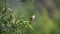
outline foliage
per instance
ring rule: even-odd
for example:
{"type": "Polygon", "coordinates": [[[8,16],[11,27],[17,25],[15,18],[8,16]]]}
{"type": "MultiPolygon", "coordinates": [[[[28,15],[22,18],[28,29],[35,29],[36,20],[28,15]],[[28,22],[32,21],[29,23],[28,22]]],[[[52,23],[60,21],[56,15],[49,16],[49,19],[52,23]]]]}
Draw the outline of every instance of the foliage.
{"type": "Polygon", "coordinates": [[[32,29],[33,29],[31,25],[30,23],[29,25],[30,21],[24,18],[26,17],[23,16],[18,17],[20,18],[15,18],[13,14],[14,12],[9,8],[4,8],[0,9],[0,34],[24,34],[22,33],[26,32],[27,29],[31,30],[32,29]]]}
{"type": "Polygon", "coordinates": [[[4,1],[0,0],[1,1],[0,4],[1,2],[0,7],[0,34],[22,34],[26,32],[28,30],[26,29],[31,30],[33,29],[31,23],[30,25],[30,21],[24,18],[27,18],[23,16],[21,16],[18,18],[16,18],[13,10],[7,7],[7,0],[2,0],[4,1]]]}

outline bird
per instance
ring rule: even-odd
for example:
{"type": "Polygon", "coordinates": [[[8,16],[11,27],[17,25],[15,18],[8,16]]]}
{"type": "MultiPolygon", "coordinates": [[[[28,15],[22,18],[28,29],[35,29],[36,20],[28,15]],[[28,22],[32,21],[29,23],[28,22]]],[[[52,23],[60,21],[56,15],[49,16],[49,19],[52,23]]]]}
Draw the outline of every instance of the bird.
{"type": "Polygon", "coordinates": [[[35,19],[35,15],[32,15],[30,19],[30,23],[35,19]]]}

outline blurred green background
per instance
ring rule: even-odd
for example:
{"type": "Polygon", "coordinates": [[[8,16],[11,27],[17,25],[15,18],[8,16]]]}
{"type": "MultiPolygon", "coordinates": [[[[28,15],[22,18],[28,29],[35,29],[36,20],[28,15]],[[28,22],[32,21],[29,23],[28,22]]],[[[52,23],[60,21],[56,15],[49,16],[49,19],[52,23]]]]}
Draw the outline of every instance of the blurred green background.
{"type": "Polygon", "coordinates": [[[54,3],[55,9],[54,10],[53,17],[51,19],[50,16],[49,17],[48,12],[46,8],[43,8],[42,11],[42,15],[40,15],[39,11],[36,7],[35,2],[35,0],[24,0],[26,1],[22,0],[8,0],[7,3],[9,8],[10,8],[14,11],[15,15],[16,19],[17,18],[22,15],[23,15],[29,19],[31,19],[29,18],[33,15],[35,15],[36,18],[35,19],[32,23],[32,25],[34,29],[30,31],[28,31],[25,33],[23,34],[60,34],[60,0],[52,0],[54,3]]]}
{"type": "Polygon", "coordinates": [[[60,7],[59,9],[60,5],[60,0],[53,0],[54,4],[55,4],[56,8],[54,11],[54,13],[53,18],[49,18],[49,16],[47,12],[47,9],[43,8],[42,10],[44,11],[42,11],[43,13],[42,17],[39,13],[38,9],[36,8],[34,0],[25,0],[25,3],[24,1],[23,3],[24,0],[9,0],[10,4],[9,2],[10,5],[9,6],[15,11],[16,17],[20,17],[18,16],[23,15],[29,19],[33,14],[37,17],[35,19],[32,23],[34,30],[30,32],[27,31],[26,33],[29,34],[60,34],[60,9],[59,11],[60,7]]]}

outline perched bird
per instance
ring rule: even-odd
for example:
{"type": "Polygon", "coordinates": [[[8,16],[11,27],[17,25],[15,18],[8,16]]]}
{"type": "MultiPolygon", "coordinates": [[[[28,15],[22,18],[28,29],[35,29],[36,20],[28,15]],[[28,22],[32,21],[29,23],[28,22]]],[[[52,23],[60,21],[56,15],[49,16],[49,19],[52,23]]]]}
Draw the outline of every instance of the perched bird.
{"type": "Polygon", "coordinates": [[[35,15],[32,15],[31,19],[30,17],[30,22],[31,22],[35,19],[35,15]]]}

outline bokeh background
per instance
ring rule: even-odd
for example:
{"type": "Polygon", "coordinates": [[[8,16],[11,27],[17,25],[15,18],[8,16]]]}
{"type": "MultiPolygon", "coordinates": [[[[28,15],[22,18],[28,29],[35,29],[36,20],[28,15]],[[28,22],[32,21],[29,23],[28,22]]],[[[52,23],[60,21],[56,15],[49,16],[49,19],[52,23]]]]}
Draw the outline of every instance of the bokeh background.
{"type": "MultiPolygon", "coordinates": [[[[52,4],[54,3],[54,5],[56,8],[54,9],[54,15],[53,15],[53,18],[49,18],[48,12],[48,13],[46,8],[44,8],[40,10],[44,10],[42,11],[43,12],[43,15],[42,16],[39,14],[39,11],[38,8],[36,8],[37,6],[35,5],[35,0],[9,0],[8,4],[9,4],[9,7],[12,8],[15,12],[16,13],[16,17],[20,16],[20,15],[23,15],[29,19],[34,14],[36,16],[35,20],[32,22],[33,28],[35,29],[32,32],[27,32],[27,34],[60,34],[60,10],[59,10],[60,9],[60,0],[51,0],[53,3],[52,4]]],[[[48,0],[48,1],[46,0],[45,1],[47,1],[48,4],[50,0],[48,0]]],[[[36,0],[37,2],[38,0],[36,0]]],[[[44,1],[44,0],[43,0],[44,1]]],[[[41,6],[42,7],[42,6],[41,6]]],[[[44,7],[44,6],[43,7],[44,7]]]]}
{"type": "Polygon", "coordinates": [[[7,0],[7,3],[8,7],[12,9],[16,15],[14,16],[17,18],[22,15],[23,15],[29,19],[31,19],[29,18],[33,15],[35,15],[36,19],[35,17],[34,21],[32,21],[32,25],[34,29],[30,31],[28,31],[24,34],[60,34],[60,0],[7,0]],[[51,7],[53,7],[53,9],[51,8],[53,11],[52,12],[49,10],[51,12],[50,15],[52,13],[52,17],[50,17],[49,13],[47,7],[50,8],[51,7]],[[47,2],[49,5],[49,7],[48,6],[47,4],[46,6],[47,2]],[[52,6],[50,6],[50,5],[54,5],[52,6]],[[45,2],[46,4],[44,4],[45,2]]]}

